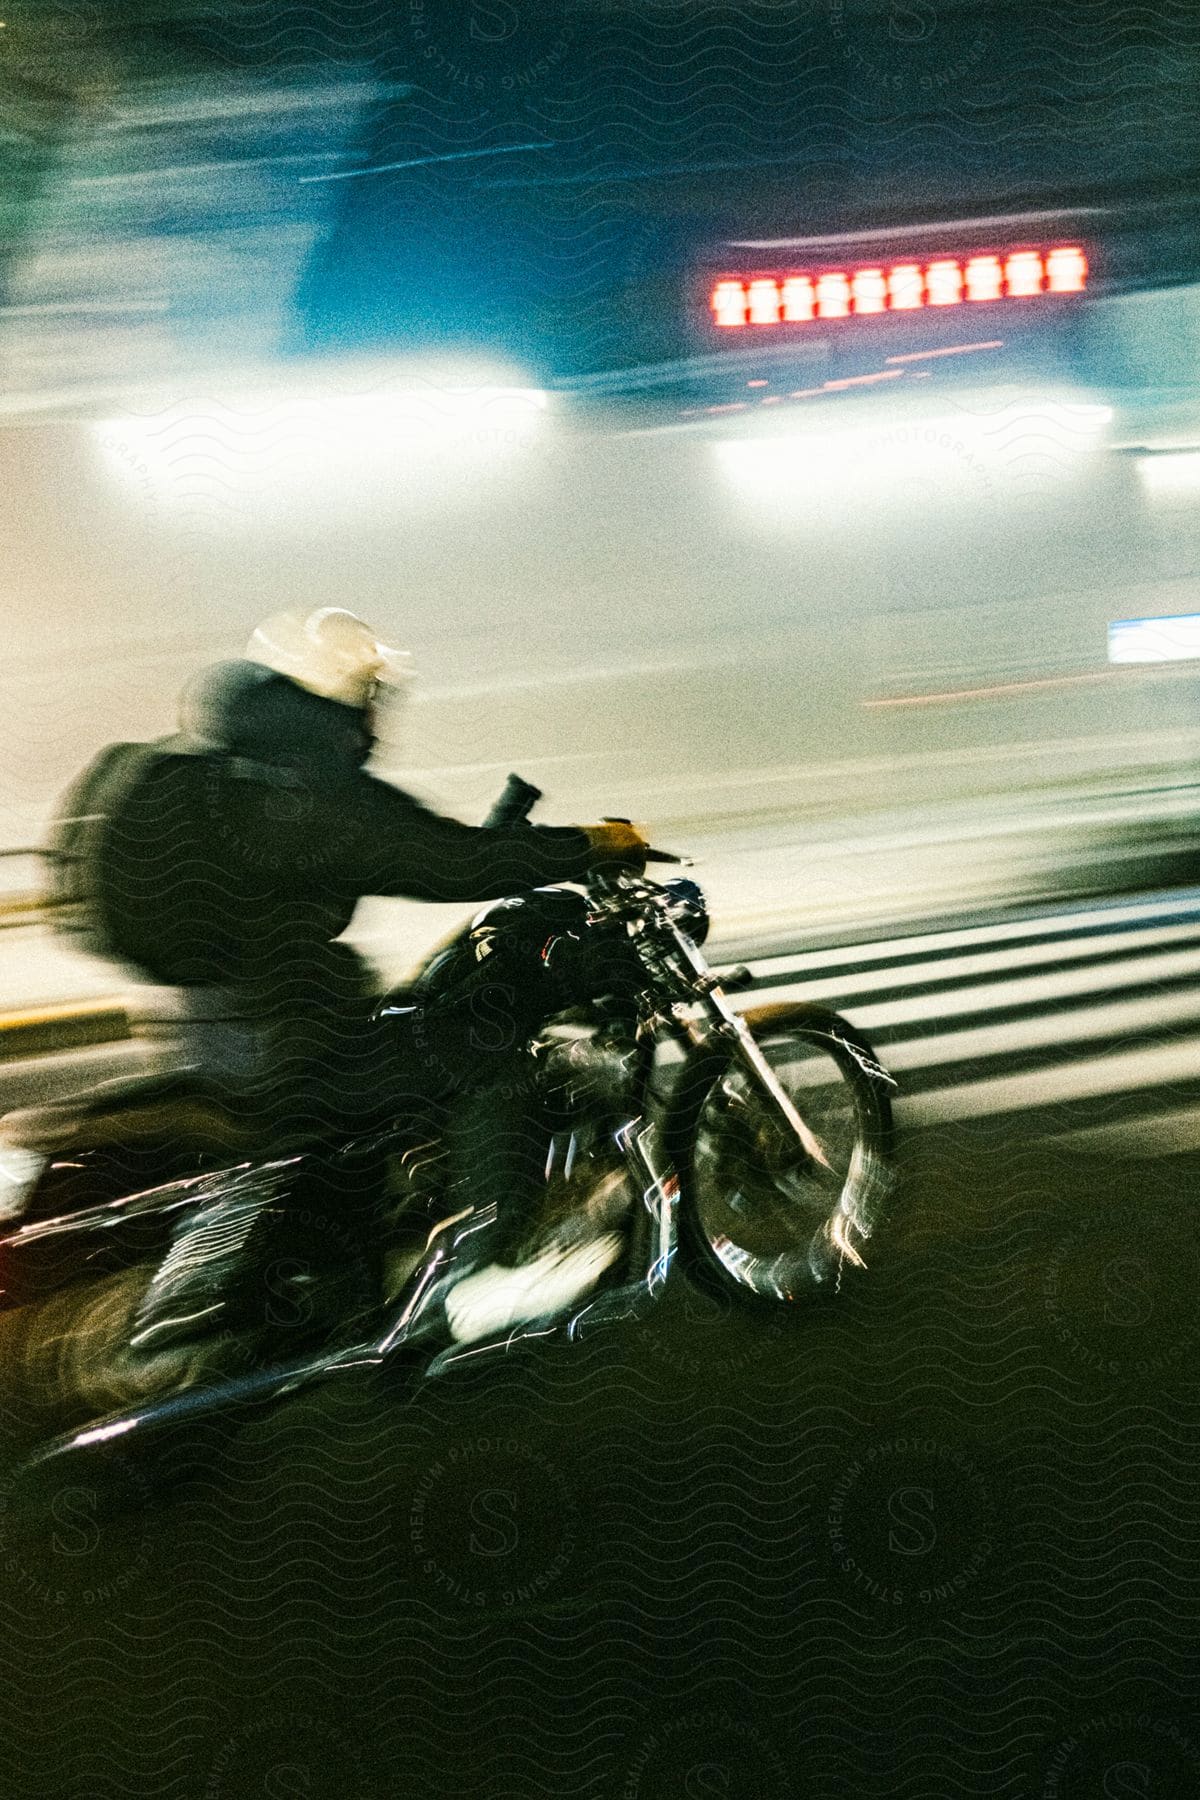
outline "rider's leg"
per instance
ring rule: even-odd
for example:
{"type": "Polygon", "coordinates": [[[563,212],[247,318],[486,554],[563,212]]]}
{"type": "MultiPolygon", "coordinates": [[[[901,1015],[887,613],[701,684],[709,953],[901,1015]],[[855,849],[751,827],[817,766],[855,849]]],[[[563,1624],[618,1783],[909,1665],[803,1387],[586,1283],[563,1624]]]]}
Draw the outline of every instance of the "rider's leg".
{"type": "Polygon", "coordinates": [[[370,1136],[403,1108],[405,1082],[397,1080],[393,1045],[371,1016],[373,1003],[351,967],[346,981],[327,998],[308,987],[287,996],[248,994],[238,999],[257,1036],[259,1058],[245,1089],[245,1114],[261,1146],[252,1170],[232,1171],[225,1191],[181,1218],[170,1249],[139,1310],[133,1333],[134,1347],[151,1353],[182,1341],[211,1338],[215,1330],[240,1334],[316,1318],[332,1285],[356,1309],[382,1289],[381,1245],[375,1212],[383,1185],[383,1155],[372,1151],[370,1136]]]}
{"type": "Polygon", "coordinates": [[[550,1133],[539,1098],[532,1058],[512,1059],[505,1079],[492,1067],[493,1080],[460,1097],[455,1118],[448,1129],[452,1167],[461,1194],[478,1208],[494,1207],[498,1216],[494,1234],[481,1234],[477,1265],[455,1282],[445,1300],[446,1318],[453,1336],[463,1343],[508,1330],[520,1323],[556,1313],[587,1291],[620,1254],[621,1239],[613,1232],[569,1243],[556,1238],[528,1241],[538,1224],[550,1133]]]}
{"type": "Polygon", "coordinates": [[[446,1136],[454,1195],[486,1217],[494,1208],[497,1223],[487,1236],[487,1252],[502,1262],[513,1256],[535,1216],[550,1138],[537,1095],[535,1068],[531,1056],[513,1056],[475,1067],[464,1076],[447,1125],[446,1136]]]}

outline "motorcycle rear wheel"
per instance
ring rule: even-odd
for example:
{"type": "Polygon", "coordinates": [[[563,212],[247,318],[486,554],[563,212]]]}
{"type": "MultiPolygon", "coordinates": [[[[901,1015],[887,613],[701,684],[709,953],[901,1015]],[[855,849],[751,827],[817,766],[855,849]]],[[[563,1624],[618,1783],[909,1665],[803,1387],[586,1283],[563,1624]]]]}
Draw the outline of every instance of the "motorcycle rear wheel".
{"type": "Polygon", "coordinates": [[[768,1101],[760,1100],[754,1077],[722,1053],[704,1053],[686,1074],[680,1098],[673,1157],[679,1178],[678,1245],[684,1271],[703,1286],[763,1304],[790,1303],[813,1291],[832,1290],[867,1264],[867,1244],[895,1184],[891,1083],[866,1039],[840,1016],[816,1007],[785,1005],[748,1010],[744,1016],[774,1072],[822,1150],[829,1167],[808,1155],[768,1101]]]}

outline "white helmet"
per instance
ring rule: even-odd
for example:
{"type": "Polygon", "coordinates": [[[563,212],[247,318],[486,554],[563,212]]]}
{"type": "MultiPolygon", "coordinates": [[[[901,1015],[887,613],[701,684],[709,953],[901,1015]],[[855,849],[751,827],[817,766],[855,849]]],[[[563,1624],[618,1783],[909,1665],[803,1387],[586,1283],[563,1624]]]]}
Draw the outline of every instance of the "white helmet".
{"type": "Polygon", "coordinates": [[[315,694],[358,709],[370,705],[380,684],[401,687],[412,677],[410,654],[384,645],[365,622],[345,609],[326,607],[304,616],[286,612],[272,616],[252,633],[244,657],[282,675],[315,694]]]}

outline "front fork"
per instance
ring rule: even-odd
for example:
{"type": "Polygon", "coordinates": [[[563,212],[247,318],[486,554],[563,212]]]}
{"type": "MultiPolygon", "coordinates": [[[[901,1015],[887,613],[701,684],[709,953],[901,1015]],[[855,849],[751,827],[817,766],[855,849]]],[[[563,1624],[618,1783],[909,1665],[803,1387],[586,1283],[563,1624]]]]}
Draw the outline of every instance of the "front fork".
{"type": "Polygon", "coordinates": [[[779,1080],[745,1020],[729,1006],[724,996],[718,992],[709,996],[722,1020],[720,1035],[732,1048],[734,1057],[757,1082],[762,1092],[768,1097],[811,1161],[831,1173],[832,1167],[819,1141],[807,1125],[779,1080]]]}

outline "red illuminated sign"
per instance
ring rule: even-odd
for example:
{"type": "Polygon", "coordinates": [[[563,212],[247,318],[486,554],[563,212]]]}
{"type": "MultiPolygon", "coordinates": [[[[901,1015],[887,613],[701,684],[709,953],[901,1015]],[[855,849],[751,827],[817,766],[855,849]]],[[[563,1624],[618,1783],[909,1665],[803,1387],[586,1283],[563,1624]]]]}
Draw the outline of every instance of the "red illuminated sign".
{"type": "Polygon", "coordinates": [[[879,262],[863,267],[723,277],[712,285],[708,303],[716,326],[728,329],[798,323],[974,303],[1024,299],[1049,294],[1073,294],[1085,291],[1088,275],[1087,257],[1079,246],[1069,245],[1042,250],[1027,249],[956,257],[940,257],[927,261],[879,262]]]}

